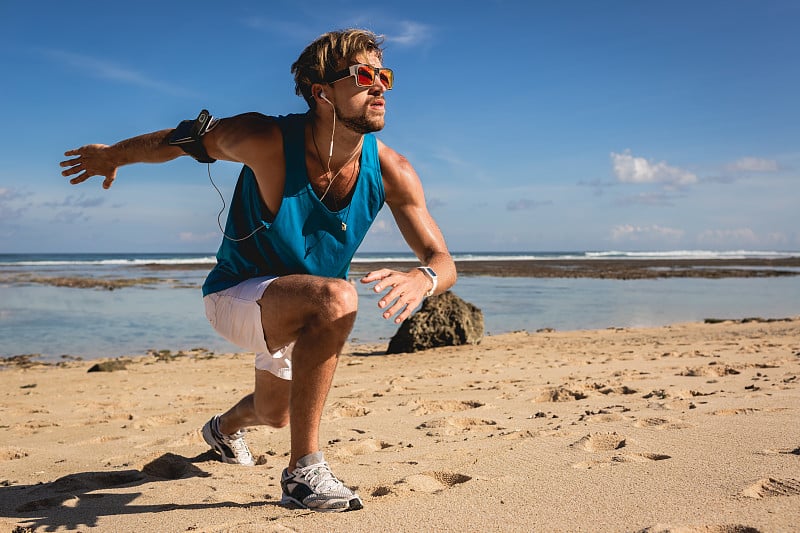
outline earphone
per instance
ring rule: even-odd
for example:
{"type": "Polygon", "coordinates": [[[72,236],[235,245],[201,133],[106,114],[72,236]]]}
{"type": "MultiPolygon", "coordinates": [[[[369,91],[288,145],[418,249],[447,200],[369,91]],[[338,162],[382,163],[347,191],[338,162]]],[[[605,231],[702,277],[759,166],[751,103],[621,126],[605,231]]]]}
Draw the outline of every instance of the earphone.
{"type": "MultiPolygon", "coordinates": [[[[329,164],[333,154],[334,137],[336,121],[336,112],[334,107],[334,111],[333,120],[334,118],[333,126],[333,130],[331,136],[331,141],[329,151],[329,164]]],[[[319,97],[325,101],[333,107],[332,102],[328,99],[323,91],[320,90],[319,97]]],[[[330,173],[330,168],[329,171],[330,173]]]]}

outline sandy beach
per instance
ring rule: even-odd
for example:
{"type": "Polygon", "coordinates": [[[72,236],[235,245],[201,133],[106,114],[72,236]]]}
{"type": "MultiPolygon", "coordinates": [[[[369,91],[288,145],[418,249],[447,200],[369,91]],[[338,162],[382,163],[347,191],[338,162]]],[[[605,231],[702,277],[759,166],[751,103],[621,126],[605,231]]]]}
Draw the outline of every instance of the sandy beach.
{"type": "Polygon", "coordinates": [[[342,358],[322,424],[323,448],[337,475],[361,493],[365,509],[333,516],[279,507],[279,475],[287,460],[288,431],[260,428],[246,434],[259,465],[249,468],[218,463],[198,433],[205,420],[249,391],[252,375],[251,354],[157,353],[122,359],[125,369],[109,372],[87,372],[97,361],[66,361],[48,366],[28,360],[7,361],[0,373],[2,431],[0,438],[0,531],[366,531],[657,531],[690,532],[797,531],[800,512],[800,317],[792,320],[680,324],[661,328],[558,332],[522,332],[486,337],[479,345],[437,349],[414,354],[383,356],[384,345],[349,345],[342,358]]]}

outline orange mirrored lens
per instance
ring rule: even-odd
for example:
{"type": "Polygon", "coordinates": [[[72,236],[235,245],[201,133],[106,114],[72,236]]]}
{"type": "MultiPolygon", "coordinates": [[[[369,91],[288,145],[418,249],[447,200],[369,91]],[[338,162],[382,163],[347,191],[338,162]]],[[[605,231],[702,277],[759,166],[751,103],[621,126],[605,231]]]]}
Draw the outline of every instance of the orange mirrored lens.
{"type": "Polygon", "coordinates": [[[383,84],[387,89],[391,89],[393,86],[393,71],[386,69],[382,69],[379,74],[380,79],[383,84]]]}
{"type": "Polygon", "coordinates": [[[357,85],[363,87],[367,86],[371,86],[374,82],[374,69],[368,66],[359,66],[356,75],[357,85]]]}
{"type": "MultiPolygon", "coordinates": [[[[356,75],[357,86],[368,87],[373,85],[375,80],[375,73],[376,69],[367,65],[361,65],[357,68],[356,75]]],[[[381,83],[388,89],[391,89],[393,85],[393,72],[389,69],[379,69],[379,75],[381,83]]]]}

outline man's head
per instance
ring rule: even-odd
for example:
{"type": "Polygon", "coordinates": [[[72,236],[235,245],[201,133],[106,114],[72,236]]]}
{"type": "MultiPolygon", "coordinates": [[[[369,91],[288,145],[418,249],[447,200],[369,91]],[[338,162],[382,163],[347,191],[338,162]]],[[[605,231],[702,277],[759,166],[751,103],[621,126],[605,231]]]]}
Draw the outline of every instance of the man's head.
{"type": "Polygon", "coordinates": [[[306,47],[296,62],[292,65],[291,70],[294,76],[296,93],[303,96],[311,109],[317,105],[311,90],[313,84],[324,84],[333,74],[361,61],[364,57],[375,56],[378,60],[382,60],[382,38],[367,30],[355,29],[346,29],[327,33],[322,35],[306,47]]]}

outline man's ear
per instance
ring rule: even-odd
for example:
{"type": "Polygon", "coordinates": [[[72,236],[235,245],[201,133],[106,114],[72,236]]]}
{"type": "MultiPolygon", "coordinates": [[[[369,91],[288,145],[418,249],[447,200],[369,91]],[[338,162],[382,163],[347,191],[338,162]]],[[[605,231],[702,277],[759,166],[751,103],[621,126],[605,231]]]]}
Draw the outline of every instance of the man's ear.
{"type": "Polygon", "coordinates": [[[324,90],[324,86],[321,84],[315,84],[317,83],[311,85],[311,96],[318,105],[320,99],[324,99],[326,98],[324,90]]]}

